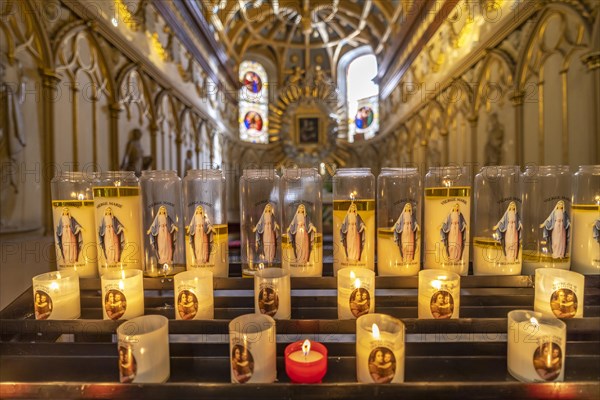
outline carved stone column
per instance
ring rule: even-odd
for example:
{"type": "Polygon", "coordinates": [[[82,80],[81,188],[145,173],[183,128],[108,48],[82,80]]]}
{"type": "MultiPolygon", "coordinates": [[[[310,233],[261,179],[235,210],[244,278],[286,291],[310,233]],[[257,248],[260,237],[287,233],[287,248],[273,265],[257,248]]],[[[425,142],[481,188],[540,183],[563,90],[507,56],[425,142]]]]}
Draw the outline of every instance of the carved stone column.
{"type": "Polygon", "coordinates": [[[511,98],[512,103],[514,107],[515,115],[515,150],[517,157],[517,165],[524,165],[524,154],[523,150],[524,146],[524,103],[523,105],[525,92],[521,91],[515,93],[511,98]]]}
{"type": "Polygon", "coordinates": [[[471,176],[475,176],[475,175],[479,168],[479,164],[477,154],[477,146],[478,142],[477,139],[478,115],[472,115],[467,118],[469,124],[471,132],[471,150],[470,148],[471,155],[470,160],[471,170],[471,176]]]}
{"type": "Polygon", "coordinates": [[[122,110],[120,103],[114,103],[109,105],[110,121],[110,138],[109,142],[110,150],[110,170],[118,170],[120,166],[119,156],[118,139],[118,128],[119,116],[122,110]]]}
{"type": "Polygon", "coordinates": [[[176,170],[179,176],[183,176],[184,172],[182,166],[182,150],[183,152],[182,146],[183,142],[180,131],[178,132],[175,137],[176,151],[176,164],[177,162],[176,170]]]}
{"type": "MultiPolygon", "coordinates": [[[[39,71],[42,78],[42,127],[43,131],[42,146],[42,154],[44,165],[46,166],[45,171],[53,171],[55,168],[48,168],[55,165],[54,150],[54,105],[57,98],[57,85],[61,80],[59,75],[51,70],[43,69],[39,71]]],[[[43,174],[43,186],[42,190],[43,200],[43,225],[45,234],[50,234],[53,230],[53,219],[51,207],[48,206],[51,204],[51,197],[50,180],[54,177],[43,174]]]]}
{"type": "Polygon", "coordinates": [[[444,128],[440,130],[440,135],[442,148],[441,161],[441,165],[448,165],[449,159],[448,138],[448,129],[444,128]]]}
{"type": "Polygon", "coordinates": [[[581,60],[588,68],[593,75],[594,85],[595,88],[594,93],[594,108],[595,112],[593,113],[594,119],[594,129],[596,133],[594,136],[596,143],[594,144],[595,152],[594,162],[598,163],[600,159],[600,51],[595,51],[584,54],[581,60]]]}
{"type": "Polygon", "coordinates": [[[150,128],[151,150],[151,158],[152,156],[151,168],[156,170],[157,168],[157,139],[159,128],[155,121],[154,120],[150,122],[149,130],[150,128]]]}

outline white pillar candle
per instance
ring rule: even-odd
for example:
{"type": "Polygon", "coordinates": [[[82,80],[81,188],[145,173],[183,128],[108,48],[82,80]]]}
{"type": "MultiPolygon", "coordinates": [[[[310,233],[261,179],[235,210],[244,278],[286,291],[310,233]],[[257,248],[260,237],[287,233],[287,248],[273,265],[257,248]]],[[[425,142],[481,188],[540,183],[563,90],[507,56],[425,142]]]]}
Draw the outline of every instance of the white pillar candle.
{"type": "Polygon", "coordinates": [[[539,268],[535,270],[535,292],[534,309],[535,311],[554,316],[558,318],[583,318],[584,300],[584,276],[578,273],[559,269],[545,268],[539,268]]]}
{"type": "Polygon", "coordinates": [[[135,318],[120,325],[117,330],[118,342],[119,364],[120,382],[125,383],[165,383],[169,378],[170,372],[168,321],[166,317],[158,315],[149,315],[135,318]]]}
{"type": "Polygon", "coordinates": [[[186,320],[197,319],[214,319],[213,277],[211,270],[197,269],[187,271],[177,274],[174,278],[175,312],[176,319],[182,319],[186,320]]]}
{"type": "Polygon", "coordinates": [[[103,319],[110,319],[114,320],[123,319],[129,319],[140,316],[144,314],[144,304],[143,275],[141,270],[122,270],[106,272],[101,276],[102,301],[103,319]]]}
{"type": "Polygon", "coordinates": [[[37,320],[46,319],[76,319],[80,317],[80,299],[79,276],[74,270],[66,270],[62,271],[45,273],[32,278],[33,286],[34,306],[35,316],[37,320]]]}
{"type": "Polygon", "coordinates": [[[338,319],[353,319],[375,311],[375,273],[371,270],[363,268],[355,268],[350,267],[338,270],[337,280],[338,294],[337,298],[338,308],[338,319]]]}
{"type": "Polygon", "coordinates": [[[277,377],[276,358],[276,333],[275,322],[270,316],[262,314],[247,314],[234,319],[229,323],[230,346],[230,367],[232,383],[273,383],[277,377]]]}
{"type": "Polygon", "coordinates": [[[516,379],[523,382],[546,382],[550,381],[559,382],[564,380],[564,372],[566,356],[566,327],[565,323],[553,317],[544,317],[541,313],[523,310],[516,310],[508,313],[507,356],[508,371],[516,379]]]}
{"type": "Polygon", "coordinates": [[[405,337],[404,339],[405,329],[404,324],[399,320],[383,314],[371,314],[362,316],[357,319],[356,337],[356,359],[357,381],[363,383],[404,383],[405,337]]]}
{"type": "Polygon", "coordinates": [[[419,272],[418,295],[418,318],[423,319],[455,319],[459,318],[460,299],[460,275],[446,270],[429,269],[431,270],[423,270],[419,272]]]}
{"type": "Polygon", "coordinates": [[[276,319],[291,319],[291,296],[290,273],[288,270],[284,270],[280,268],[267,268],[256,271],[254,279],[254,289],[255,311],[257,313],[265,314],[276,319]]]}

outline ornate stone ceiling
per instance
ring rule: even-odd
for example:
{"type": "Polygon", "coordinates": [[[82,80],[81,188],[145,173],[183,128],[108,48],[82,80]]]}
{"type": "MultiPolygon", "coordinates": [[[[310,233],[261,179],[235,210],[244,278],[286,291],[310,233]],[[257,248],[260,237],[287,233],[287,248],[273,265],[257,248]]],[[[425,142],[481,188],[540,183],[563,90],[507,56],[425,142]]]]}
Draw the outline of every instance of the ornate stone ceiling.
{"type": "Polygon", "coordinates": [[[390,39],[398,32],[404,11],[413,0],[221,0],[197,1],[201,3],[206,19],[212,26],[218,41],[222,43],[230,57],[238,63],[250,49],[269,47],[278,65],[286,64],[288,52],[299,54],[304,63],[303,67],[307,68],[318,54],[327,59],[324,67],[333,68],[331,76],[335,78],[335,67],[341,57],[350,50],[368,44],[378,56],[384,55],[390,39]]]}

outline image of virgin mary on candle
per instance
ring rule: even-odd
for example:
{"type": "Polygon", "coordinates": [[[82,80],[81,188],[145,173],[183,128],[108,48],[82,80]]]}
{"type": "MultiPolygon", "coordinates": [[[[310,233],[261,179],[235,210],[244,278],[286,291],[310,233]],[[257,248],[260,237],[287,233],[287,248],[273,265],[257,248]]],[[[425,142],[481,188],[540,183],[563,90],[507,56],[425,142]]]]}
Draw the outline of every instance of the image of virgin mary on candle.
{"type": "Polygon", "coordinates": [[[208,263],[211,252],[212,254],[213,242],[213,236],[215,230],[204,210],[203,206],[197,206],[188,229],[190,237],[189,239],[196,263],[208,263]]]}
{"type": "Polygon", "coordinates": [[[461,211],[458,203],[455,203],[440,230],[441,237],[445,247],[449,262],[457,262],[461,261],[466,240],[466,233],[467,223],[461,211]]]}
{"type": "Polygon", "coordinates": [[[562,367],[562,352],[560,346],[554,343],[544,343],[536,349],[534,353],[533,360],[534,367],[539,376],[546,381],[552,381],[559,377],[562,367]]]}
{"type": "Polygon", "coordinates": [[[105,300],[104,305],[107,316],[112,320],[117,320],[121,318],[125,313],[127,308],[127,301],[124,294],[120,290],[112,289],[107,292],[105,296],[105,300]]]}
{"type": "Polygon", "coordinates": [[[346,258],[350,261],[360,261],[366,238],[366,225],[357,210],[356,204],[352,202],[345,217],[340,229],[342,244],[345,250],[346,258]]]}
{"type": "Polygon", "coordinates": [[[275,219],[273,207],[271,203],[267,203],[259,220],[253,231],[255,234],[255,243],[256,251],[263,260],[267,262],[274,262],[276,255],[276,249],[279,227],[275,219]]]}
{"type": "Polygon", "coordinates": [[[570,220],[565,208],[564,201],[561,200],[557,202],[555,207],[546,220],[540,226],[543,230],[543,237],[546,241],[547,245],[547,251],[552,254],[552,258],[563,258],[567,256],[568,243],[570,234],[570,220]]]}
{"type": "Polygon", "coordinates": [[[369,372],[374,383],[388,383],[392,381],[395,375],[396,363],[395,357],[393,353],[389,348],[383,347],[378,347],[371,351],[369,358],[369,372]]]}
{"type": "Polygon", "coordinates": [[[82,234],[83,228],[74,217],[71,216],[69,209],[64,207],[56,231],[56,235],[57,243],[59,247],[61,256],[66,264],[73,264],[77,262],[83,245],[83,236],[82,234]]]}
{"type": "Polygon", "coordinates": [[[404,262],[405,261],[413,261],[418,237],[417,233],[419,228],[413,208],[410,203],[405,203],[403,210],[398,219],[394,225],[394,241],[399,248],[400,254],[404,262]]]}
{"type": "Polygon", "coordinates": [[[297,209],[292,221],[287,230],[292,246],[296,262],[301,263],[307,263],[310,258],[310,254],[313,247],[316,230],[315,226],[311,222],[306,212],[306,207],[302,204],[300,204],[297,209]]]}
{"type": "Polygon", "coordinates": [[[34,304],[35,318],[38,320],[43,320],[48,319],[51,313],[53,308],[51,299],[49,295],[43,291],[37,290],[34,297],[34,304]]]}
{"type": "Polygon", "coordinates": [[[502,246],[503,253],[505,256],[507,262],[514,262],[518,260],[519,251],[520,249],[522,225],[515,202],[510,202],[508,207],[500,221],[491,229],[495,231],[494,236],[496,240],[499,240],[502,246]]]}
{"type": "Polygon", "coordinates": [[[238,344],[233,346],[232,351],[232,357],[231,361],[232,367],[232,372],[234,380],[239,383],[245,383],[249,381],[252,376],[254,368],[254,364],[253,357],[248,348],[240,344],[238,344]]]}
{"type": "Polygon", "coordinates": [[[131,383],[135,378],[137,370],[137,363],[133,354],[131,347],[127,346],[119,346],[119,361],[120,383],[131,383]]]}
{"type": "Polygon", "coordinates": [[[160,206],[152,224],[146,233],[149,235],[151,244],[155,249],[159,264],[172,263],[175,246],[176,236],[174,233],[178,231],[178,229],[169,215],[165,206],[160,206]]]}
{"type": "Polygon", "coordinates": [[[112,207],[107,207],[101,222],[99,230],[99,243],[108,264],[120,262],[122,252],[125,244],[125,240],[124,227],[117,217],[113,215],[112,207]]]}
{"type": "Polygon", "coordinates": [[[189,290],[182,290],[178,298],[178,302],[177,306],[180,317],[184,320],[189,320],[194,319],[197,313],[198,307],[198,302],[197,298],[195,294],[189,290]]]}
{"type": "Polygon", "coordinates": [[[594,224],[593,229],[593,237],[595,241],[599,244],[600,244],[600,219],[597,219],[594,224]]]}

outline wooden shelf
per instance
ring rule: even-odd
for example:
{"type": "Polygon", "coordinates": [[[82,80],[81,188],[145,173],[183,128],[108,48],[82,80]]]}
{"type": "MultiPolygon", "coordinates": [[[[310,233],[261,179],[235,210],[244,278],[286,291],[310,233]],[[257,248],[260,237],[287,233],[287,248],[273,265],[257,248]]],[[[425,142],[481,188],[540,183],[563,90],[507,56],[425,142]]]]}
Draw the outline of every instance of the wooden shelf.
{"type": "Polygon", "coordinates": [[[405,384],[395,385],[357,384],[355,372],[355,320],[337,320],[336,279],[331,276],[319,278],[292,278],[292,320],[277,321],[278,382],[271,384],[230,384],[228,323],[234,317],[253,312],[253,280],[235,276],[240,264],[232,266],[232,277],[215,279],[215,321],[174,321],[173,278],[144,278],[146,314],[160,314],[169,317],[171,372],[170,381],[161,385],[118,384],[117,349],[113,335],[121,321],[102,321],[99,279],[81,280],[82,317],[77,321],[34,320],[31,289],[26,291],[0,313],[0,398],[195,398],[345,398],[453,398],[458,396],[468,398],[597,398],[600,388],[600,276],[587,276],[583,319],[567,320],[567,355],[565,363],[565,383],[524,384],[517,382],[508,374],[506,366],[506,313],[512,309],[533,309],[533,282],[530,276],[467,276],[461,278],[461,299],[460,320],[417,320],[417,277],[376,277],[376,311],[401,318],[406,325],[405,384]],[[322,385],[292,385],[286,375],[282,355],[286,344],[306,337],[325,343],[329,352],[329,368],[322,385]]]}

